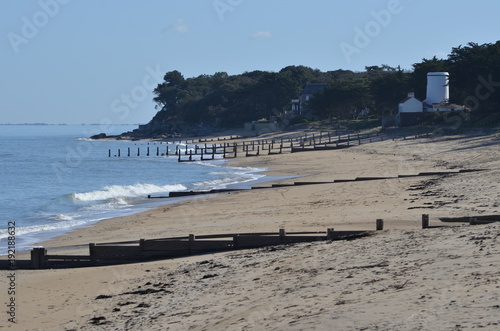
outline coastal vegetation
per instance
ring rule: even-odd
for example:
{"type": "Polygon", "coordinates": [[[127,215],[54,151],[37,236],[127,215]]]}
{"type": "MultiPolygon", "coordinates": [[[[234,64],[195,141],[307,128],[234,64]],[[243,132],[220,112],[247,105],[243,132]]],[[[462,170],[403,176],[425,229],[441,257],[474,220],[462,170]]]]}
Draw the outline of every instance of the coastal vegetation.
{"type": "Polygon", "coordinates": [[[304,66],[288,66],[277,72],[255,71],[232,75],[222,72],[190,78],[185,78],[181,72],[175,70],[165,73],[163,82],[156,87],[154,91],[158,112],[149,124],[149,128],[182,131],[181,127],[231,128],[240,127],[246,122],[271,117],[284,121],[284,113],[291,109],[291,100],[296,99],[307,83],[325,83],[326,87],[311,98],[306,116],[292,120],[288,119],[284,124],[301,123],[313,120],[343,121],[350,120],[363,120],[380,121],[381,117],[396,114],[398,102],[406,97],[407,92],[414,91],[417,98],[425,100],[426,88],[426,76],[428,72],[441,71],[449,71],[451,90],[450,103],[464,105],[473,111],[469,123],[483,126],[500,124],[500,41],[484,44],[470,43],[464,46],[454,47],[445,60],[435,57],[413,64],[411,71],[387,65],[368,66],[361,72],[338,70],[324,72],[304,66]]]}

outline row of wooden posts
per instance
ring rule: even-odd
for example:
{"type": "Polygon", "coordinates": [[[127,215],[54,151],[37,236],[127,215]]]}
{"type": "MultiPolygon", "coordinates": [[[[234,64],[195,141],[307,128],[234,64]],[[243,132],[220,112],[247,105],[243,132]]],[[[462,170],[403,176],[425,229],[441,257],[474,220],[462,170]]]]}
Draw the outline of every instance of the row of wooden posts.
{"type": "MultiPolygon", "coordinates": [[[[298,152],[311,150],[344,148],[365,143],[384,140],[385,135],[379,133],[369,134],[342,134],[338,132],[327,132],[326,134],[322,133],[318,136],[314,134],[294,138],[265,140],[255,140],[247,142],[235,143],[228,142],[211,144],[197,145],[196,143],[193,148],[189,148],[189,141],[185,141],[184,147],[174,143],[168,143],[164,150],[158,145],[155,152],[148,145],[145,155],[168,156],[173,153],[169,149],[169,145],[175,145],[175,152],[172,154],[177,156],[179,162],[211,160],[215,159],[215,155],[219,155],[223,158],[234,158],[238,156],[238,153],[242,153],[247,157],[254,156],[258,156],[267,151],[267,155],[280,154],[286,150],[292,152],[298,152]]],[[[108,152],[108,157],[132,156],[133,152],[129,147],[123,154],[120,148],[115,155],[110,148],[108,152]]],[[[136,155],[141,157],[141,150],[138,146],[136,155]]],[[[192,139],[191,144],[195,143],[192,139]]]]}
{"type": "MultiPolygon", "coordinates": [[[[258,248],[283,244],[329,240],[354,240],[369,235],[375,231],[336,231],[332,228],[328,228],[326,232],[287,232],[281,228],[278,233],[249,233],[204,235],[196,236],[192,233],[188,236],[147,240],[143,239],[134,241],[113,243],[89,244],[89,255],[57,255],[47,254],[47,248],[34,248],[31,252],[31,260],[17,261],[16,268],[23,269],[35,269],[81,267],[97,266],[138,262],[142,261],[173,258],[197,254],[203,254],[242,249],[258,248]]],[[[447,222],[467,222],[471,225],[486,224],[500,221],[500,215],[488,215],[490,216],[464,217],[452,218],[447,222]]],[[[431,228],[428,214],[422,214],[421,222],[423,229],[431,228]]],[[[384,219],[376,219],[376,232],[384,229],[384,219]]],[[[0,263],[0,268],[10,270],[13,266],[0,263]]]]}
{"type": "MultiPolygon", "coordinates": [[[[284,229],[280,229],[278,233],[249,233],[204,235],[196,236],[192,234],[185,237],[177,237],[134,241],[113,243],[89,244],[89,255],[57,255],[47,254],[47,248],[34,248],[31,252],[31,268],[38,269],[65,267],[75,267],[105,265],[137,262],[158,259],[166,259],[201,254],[242,249],[258,248],[283,244],[330,240],[354,240],[368,235],[373,231],[336,231],[332,228],[328,228],[325,232],[293,232],[287,233],[284,229]]],[[[422,229],[429,228],[429,214],[422,214],[422,229]]],[[[384,223],[383,219],[376,219],[376,231],[383,231],[384,223]]]]}

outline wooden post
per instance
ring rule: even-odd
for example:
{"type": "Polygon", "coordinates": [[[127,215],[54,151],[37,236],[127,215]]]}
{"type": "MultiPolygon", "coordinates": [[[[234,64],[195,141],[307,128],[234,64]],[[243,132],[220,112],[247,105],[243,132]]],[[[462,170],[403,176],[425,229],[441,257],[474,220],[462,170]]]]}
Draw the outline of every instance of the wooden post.
{"type": "Polygon", "coordinates": [[[192,252],[192,244],[194,243],[195,239],[195,235],[193,234],[189,234],[189,240],[188,238],[189,244],[189,253],[191,256],[192,252]]]}
{"type": "Polygon", "coordinates": [[[148,145],[147,150],[147,156],[150,156],[150,149],[148,145]]]}
{"type": "Polygon", "coordinates": [[[89,243],[89,254],[91,262],[95,262],[96,261],[95,250],[95,243],[89,243]]]}
{"type": "Polygon", "coordinates": [[[34,248],[31,252],[31,259],[32,267],[35,269],[45,269],[46,267],[46,259],[47,251],[45,248],[41,247],[42,248],[34,248]]]}
{"type": "Polygon", "coordinates": [[[233,237],[233,248],[236,249],[238,248],[238,240],[239,236],[238,234],[234,234],[233,237]]]}
{"type": "Polygon", "coordinates": [[[121,157],[121,149],[118,149],[118,157],[121,157]]]}
{"type": "Polygon", "coordinates": [[[130,157],[131,153],[130,147],[128,148],[128,152],[127,156],[130,157]]]}
{"type": "Polygon", "coordinates": [[[380,231],[383,230],[383,226],[384,224],[383,219],[377,219],[376,222],[376,231],[380,231]]]}
{"type": "Polygon", "coordinates": [[[138,147],[137,156],[140,156],[140,147],[138,147]]]}
{"type": "Polygon", "coordinates": [[[334,236],[334,228],[328,228],[327,231],[327,240],[333,240],[334,236]]]}
{"type": "Polygon", "coordinates": [[[108,157],[111,157],[111,149],[109,149],[108,153],[108,157]]]}
{"type": "Polygon", "coordinates": [[[157,154],[155,155],[159,156],[160,150],[159,152],[159,147],[157,147],[157,154]]]}
{"type": "Polygon", "coordinates": [[[422,214],[422,229],[425,229],[429,227],[429,215],[427,214],[422,214]]]}
{"type": "Polygon", "coordinates": [[[285,229],[279,229],[279,234],[281,242],[283,242],[286,237],[286,233],[285,229]]]}

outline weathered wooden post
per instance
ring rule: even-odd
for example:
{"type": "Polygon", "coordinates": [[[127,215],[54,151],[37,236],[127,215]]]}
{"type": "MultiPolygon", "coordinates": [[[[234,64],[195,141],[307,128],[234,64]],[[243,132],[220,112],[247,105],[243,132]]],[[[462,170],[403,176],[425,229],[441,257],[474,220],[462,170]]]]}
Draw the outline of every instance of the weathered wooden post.
{"type": "Polygon", "coordinates": [[[131,150],[130,147],[128,147],[128,151],[127,155],[129,158],[131,154],[131,150]]]}
{"type": "Polygon", "coordinates": [[[377,219],[376,222],[376,231],[380,231],[383,230],[383,226],[384,224],[383,219],[377,219]]]}
{"type": "Polygon", "coordinates": [[[157,147],[157,151],[156,156],[159,156],[160,152],[159,147],[157,147]]]}
{"type": "Polygon", "coordinates": [[[429,215],[427,214],[422,214],[422,229],[425,229],[429,227],[429,215]]]}
{"type": "Polygon", "coordinates": [[[111,149],[109,149],[108,153],[108,157],[111,157],[111,149]]]}
{"type": "Polygon", "coordinates": [[[286,237],[286,232],[284,228],[283,229],[279,229],[279,233],[280,241],[283,242],[284,242],[284,241],[286,237]]]}
{"type": "Polygon", "coordinates": [[[33,248],[31,252],[31,258],[32,268],[37,269],[45,269],[46,267],[46,259],[47,251],[45,248],[41,247],[42,248],[33,248]]]}
{"type": "Polygon", "coordinates": [[[195,241],[195,235],[193,234],[189,234],[188,241],[189,253],[191,256],[192,252],[192,247],[195,241]]]}
{"type": "Polygon", "coordinates": [[[239,234],[234,234],[233,237],[233,247],[234,249],[238,249],[239,247],[238,238],[239,240],[239,234]]]}
{"type": "Polygon", "coordinates": [[[137,154],[137,156],[140,156],[140,147],[138,147],[137,154]]]}
{"type": "Polygon", "coordinates": [[[121,157],[121,149],[118,149],[118,157],[121,157]]]}
{"type": "Polygon", "coordinates": [[[96,251],[96,247],[95,243],[89,243],[89,252],[90,260],[91,262],[95,262],[97,259],[95,249],[96,251]]]}
{"type": "Polygon", "coordinates": [[[327,231],[327,240],[333,240],[334,236],[334,228],[328,228],[327,231]]]}

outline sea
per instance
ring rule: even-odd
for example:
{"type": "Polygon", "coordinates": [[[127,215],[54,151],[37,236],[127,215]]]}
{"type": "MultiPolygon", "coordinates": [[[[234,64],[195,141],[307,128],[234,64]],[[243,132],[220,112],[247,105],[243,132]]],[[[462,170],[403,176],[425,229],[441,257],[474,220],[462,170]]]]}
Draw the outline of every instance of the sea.
{"type": "MultiPolygon", "coordinates": [[[[62,235],[78,228],[90,226],[101,220],[141,212],[173,201],[173,199],[148,199],[148,195],[155,196],[166,196],[172,191],[205,190],[227,188],[247,188],[253,183],[262,181],[264,169],[234,167],[228,166],[226,160],[218,159],[211,161],[178,162],[175,152],[175,144],[162,142],[111,140],[93,140],[88,137],[100,132],[99,126],[87,125],[0,125],[0,201],[2,201],[0,213],[0,256],[7,253],[8,227],[15,223],[16,251],[27,251],[40,242],[62,235]],[[150,156],[145,155],[150,146],[150,156]],[[157,155],[157,147],[162,151],[157,155]],[[132,153],[128,157],[128,147],[132,153]],[[170,151],[166,157],[166,148],[170,151]]],[[[121,125],[108,128],[107,134],[117,134],[132,130],[138,127],[121,125]]],[[[181,143],[181,148],[185,151],[186,145],[181,143]]],[[[187,145],[188,150],[195,146],[187,145]]]]}

